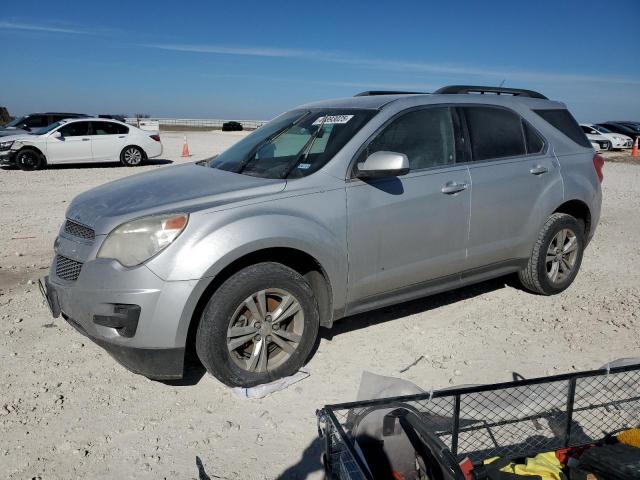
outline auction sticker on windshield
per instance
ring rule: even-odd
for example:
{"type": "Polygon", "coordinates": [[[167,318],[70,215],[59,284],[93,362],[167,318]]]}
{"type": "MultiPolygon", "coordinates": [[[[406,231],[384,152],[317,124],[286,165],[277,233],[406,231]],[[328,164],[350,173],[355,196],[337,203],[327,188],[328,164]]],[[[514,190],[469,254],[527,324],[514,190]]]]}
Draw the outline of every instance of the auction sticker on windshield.
{"type": "Polygon", "coordinates": [[[325,125],[330,124],[345,124],[352,119],[354,115],[331,115],[333,116],[320,117],[314,121],[312,125],[319,125],[323,123],[323,119],[325,125]]]}

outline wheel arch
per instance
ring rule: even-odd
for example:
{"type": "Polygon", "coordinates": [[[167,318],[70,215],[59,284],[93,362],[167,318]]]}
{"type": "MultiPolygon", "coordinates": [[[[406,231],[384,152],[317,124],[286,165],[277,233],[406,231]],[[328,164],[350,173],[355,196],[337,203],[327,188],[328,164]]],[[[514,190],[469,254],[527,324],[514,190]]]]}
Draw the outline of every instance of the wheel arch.
{"type": "Polygon", "coordinates": [[[16,155],[17,155],[22,151],[26,150],[30,150],[35,152],[42,156],[43,160],[44,159],[45,163],[47,162],[47,158],[45,153],[39,148],[33,145],[25,145],[16,151],[16,155]]]}
{"type": "Polygon", "coordinates": [[[195,344],[195,336],[201,316],[207,303],[215,291],[230,277],[245,267],[263,262],[275,262],[280,263],[296,271],[308,281],[318,302],[320,318],[320,325],[324,327],[331,327],[334,319],[332,286],[328,273],[316,258],[307,252],[296,248],[288,247],[268,247],[245,254],[233,260],[223,268],[213,277],[200,280],[205,283],[198,296],[192,311],[187,313],[188,328],[186,339],[187,350],[192,349],[195,344]]]}
{"type": "Polygon", "coordinates": [[[574,199],[565,202],[557,208],[551,213],[564,213],[572,216],[575,218],[584,222],[585,230],[585,238],[589,238],[592,226],[592,217],[591,212],[587,204],[581,200],[574,199]]]}
{"type": "Polygon", "coordinates": [[[122,148],[119,157],[122,160],[125,150],[128,148],[134,147],[139,149],[142,153],[143,157],[143,161],[144,160],[148,159],[148,155],[143,147],[137,144],[131,143],[133,144],[128,144],[122,148]]]}

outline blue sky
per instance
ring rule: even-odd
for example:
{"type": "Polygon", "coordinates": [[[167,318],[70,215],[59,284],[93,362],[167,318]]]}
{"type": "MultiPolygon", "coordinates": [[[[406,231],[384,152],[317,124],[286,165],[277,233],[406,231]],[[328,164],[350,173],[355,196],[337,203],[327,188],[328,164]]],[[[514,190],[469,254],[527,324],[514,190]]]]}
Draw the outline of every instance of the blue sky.
{"type": "Polygon", "coordinates": [[[147,113],[155,116],[217,118],[266,119],[299,103],[349,95],[368,89],[405,89],[430,91],[447,84],[500,85],[536,89],[554,99],[566,102],[579,120],[640,119],[639,0],[588,1],[441,1],[350,2],[346,1],[236,2],[117,1],[47,2],[23,0],[5,3],[0,11],[0,43],[1,49],[0,100],[14,115],[46,110],[75,111],[93,113],[147,113]]]}

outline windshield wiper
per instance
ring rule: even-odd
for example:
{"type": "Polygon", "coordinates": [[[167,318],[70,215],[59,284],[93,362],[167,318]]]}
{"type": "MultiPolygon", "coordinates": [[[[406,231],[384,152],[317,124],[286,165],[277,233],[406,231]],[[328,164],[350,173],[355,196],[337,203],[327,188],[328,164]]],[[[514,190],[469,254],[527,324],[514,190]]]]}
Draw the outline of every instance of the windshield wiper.
{"type": "Polygon", "coordinates": [[[305,161],[306,160],[315,141],[318,137],[323,128],[328,115],[325,115],[321,123],[318,128],[307,142],[303,147],[300,152],[285,168],[280,178],[286,178],[291,172],[299,163],[304,156],[305,161]]]}

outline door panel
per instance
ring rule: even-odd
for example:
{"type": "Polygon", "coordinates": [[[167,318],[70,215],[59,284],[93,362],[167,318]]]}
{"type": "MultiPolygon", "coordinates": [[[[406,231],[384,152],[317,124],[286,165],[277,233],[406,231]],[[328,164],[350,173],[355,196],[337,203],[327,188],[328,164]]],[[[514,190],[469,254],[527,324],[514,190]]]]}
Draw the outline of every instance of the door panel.
{"type": "Polygon", "coordinates": [[[560,205],[562,201],[562,181],[556,160],[551,156],[542,156],[489,162],[469,166],[473,188],[467,268],[475,268],[502,261],[527,258],[530,254],[539,230],[549,212],[549,205],[560,205]]]}
{"type": "Polygon", "coordinates": [[[356,302],[365,298],[461,272],[465,263],[465,251],[468,234],[471,192],[469,188],[456,193],[442,193],[443,188],[454,183],[471,185],[467,166],[455,166],[435,170],[412,173],[405,176],[365,182],[357,180],[347,186],[348,237],[349,243],[349,302],[356,302]]]}
{"type": "Polygon", "coordinates": [[[47,139],[47,162],[52,164],[57,163],[92,162],[92,143],[89,134],[89,122],[72,122],[61,127],[57,130],[63,135],[61,138],[55,138],[50,134],[47,139]]]}
{"type": "Polygon", "coordinates": [[[563,195],[562,179],[557,161],[545,144],[544,138],[527,122],[516,113],[508,109],[494,106],[463,107],[473,161],[469,165],[473,192],[472,196],[467,269],[475,269],[509,261],[525,259],[529,256],[542,224],[549,213],[550,205],[560,205],[563,195]]]}
{"type": "Polygon", "coordinates": [[[364,148],[357,163],[376,151],[387,151],[405,154],[409,161],[410,173],[404,176],[367,180],[353,179],[347,186],[348,238],[349,246],[349,286],[348,299],[352,306],[373,301],[384,296],[391,300],[401,294],[403,299],[411,297],[411,292],[417,292],[425,282],[446,277],[448,281],[458,282],[460,272],[464,266],[470,208],[470,177],[466,165],[456,165],[464,156],[460,146],[460,132],[457,114],[448,106],[428,106],[403,112],[390,120],[364,148]]]}
{"type": "Polygon", "coordinates": [[[103,122],[92,122],[92,143],[93,161],[97,162],[112,161],[118,161],[122,150],[126,145],[128,134],[120,133],[119,125],[112,122],[101,121],[103,122]]]}

